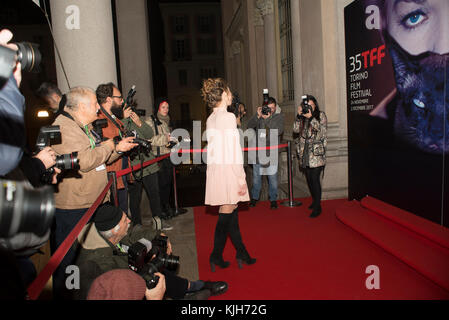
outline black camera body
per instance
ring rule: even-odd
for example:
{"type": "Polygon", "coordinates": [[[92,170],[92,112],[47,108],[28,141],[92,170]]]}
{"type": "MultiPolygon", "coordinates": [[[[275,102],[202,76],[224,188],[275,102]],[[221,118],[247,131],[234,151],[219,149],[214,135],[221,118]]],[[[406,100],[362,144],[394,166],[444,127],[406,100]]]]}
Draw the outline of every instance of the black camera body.
{"type": "Polygon", "coordinates": [[[138,109],[135,107],[134,98],[135,93],[136,95],[135,85],[133,85],[129,91],[127,96],[123,103],[122,107],[125,108],[125,106],[126,106],[130,107],[132,111],[138,115],[140,117],[145,117],[146,115],[146,110],[142,109],[138,109]]]}
{"type": "Polygon", "coordinates": [[[179,257],[177,256],[167,254],[167,237],[159,235],[152,240],[151,242],[145,239],[142,239],[130,246],[128,250],[128,262],[129,268],[144,278],[148,289],[152,289],[158,284],[159,277],[154,274],[165,269],[175,271],[179,265],[179,257]]]}
{"type": "Polygon", "coordinates": [[[312,108],[309,104],[308,102],[309,100],[307,95],[303,95],[302,98],[303,104],[302,111],[302,115],[310,113],[309,112],[309,111],[312,112],[312,108]]]}
{"type": "MultiPolygon", "coordinates": [[[[51,184],[52,177],[55,171],[54,168],[57,167],[62,171],[67,170],[77,170],[81,167],[79,165],[78,152],[72,152],[71,154],[67,154],[61,155],[56,156],[56,162],[54,166],[46,170],[46,172],[42,175],[41,179],[43,183],[47,184],[51,184]]],[[[60,128],[59,126],[49,126],[41,128],[37,139],[36,146],[37,150],[41,151],[52,143],[52,140],[56,144],[60,143],[61,139],[60,128]]]]}
{"type": "Polygon", "coordinates": [[[271,109],[268,105],[269,96],[269,92],[268,89],[264,89],[263,92],[263,102],[262,109],[261,111],[262,115],[269,115],[271,113],[271,109]]]}
{"type": "Polygon", "coordinates": [[[106,128],[108,125],[108,120],[106,119],[97,119],[92,123],[93,129],[98,135],[99,136],[101,141],[108,140],[104,138],[103,133],[103,128],[106,128]]]}

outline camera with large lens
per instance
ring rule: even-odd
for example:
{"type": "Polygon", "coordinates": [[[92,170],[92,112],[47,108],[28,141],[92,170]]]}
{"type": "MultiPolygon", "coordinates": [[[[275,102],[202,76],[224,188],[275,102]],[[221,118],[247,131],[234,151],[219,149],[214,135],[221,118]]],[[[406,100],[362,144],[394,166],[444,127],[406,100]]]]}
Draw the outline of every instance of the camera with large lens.
{"type": "Polygon", "coordinates": [[[310,112],[312,112],[312,108],[310,104],[308,102],[309,100],[307,95],[303,95],[302,98],[302,115],[308,114],[310,110],[310,112]]]}
{"type": "Polygon", "coordinates": [[[263,102],[262,109],[261,111],[262,115],[269,115],[271,113],[271,109],[268,105],[269,96],[269,92],[268,89],[264,89],[263,92],[263,102]]]}
{"type": "Polygon", "coordinates": [[[154,274],[162,271],[165,269],[175,271],[179,265],[179,257],[177,256],[166,254],[168,237],[162,236],[157,236],[151,241],[146,239],[142,239],[130,246],[128,250],[128,264],[130,269],[134,271],[145,279],[148,288],[151,289],[157,285],[159,277],[154,274]]]}
{"type": "Polygon", "coordinates": [[[40,68],[39,67],[42,60],[42,56],[39,50],[39,45],[34,43],[26,42],[20,42],[16,43],[18,50],[16,51],[7,47],[0,45],[0,88],[7,82],[13,71],[17,62],[21,62],[21,66],[22,70],[30,72],[38,72],[40,68]]]}
{"type": "MultiPolygon", "coordinates": [[[[62,171],[67,170],[79,170],[80,166],[79,165],[78,152],[72,152],[71,154],[67,154],[61,155],[56,156],[56,162],[54,166],[46,170],[46,172],[42,175],[41,179],[43,183],[51,184],[52,180],[52,177],[55,172],[54,168],[57,167],[62,171]]],[[[36,146],[37,150],[41,151],[42,150],[53,142],[53,144],[57,144],[61,142],[60,126],[48,126],[41,128],[37,139],[36,146]]]]}
{"type": "MultiPolygon", "coordinates": [[[[140,138],[139,136],[135,130],[131,131],[129,131],[125,132],[125,137],[132,137],[134,138],[132,142],[133,143],[138,144],[140,148],[141,147],[147,150],[151,150],[151,144],[148,140],[140,138]]],[[[121,139],[120,136],[118,136],[114,138],[114,140],[117,144],[121,139]]]]}
{"type": "Polygon", "coordinates": [[[135,85],[133,85],[129,91],[126,98],[123,103],[122,107],[123,107],[124,109],[125,105],[131,108],[131,110],[135,113],[140,117],[145,117],[146,115],[146,110],[142,109],[138,109],[135,107],[134,96],[136,94],[135,85]]]}
{"type": "Polygon", "coordinates": [[[55,210],[53,189],[49,186],[37,189],[34,189],[23,182],[19,182],[7,180],[0,180],[0,237],[7,238],[11,237],[19,233],[26,232],[31,232],[39,236],[44,236],[51,226],[55,210]]]}

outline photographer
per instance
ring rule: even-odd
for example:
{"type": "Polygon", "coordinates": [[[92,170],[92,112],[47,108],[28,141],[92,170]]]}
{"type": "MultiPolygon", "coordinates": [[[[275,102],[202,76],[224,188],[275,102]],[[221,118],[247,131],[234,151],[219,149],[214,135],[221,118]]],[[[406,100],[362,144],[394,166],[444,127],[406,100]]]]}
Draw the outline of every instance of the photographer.
{"type": "MultiPolygon", "coordinates": [[[[165,98],[158,98],[155,104],[154,113],[146,122],[153,130],[155,134],[150,140],[152,145],[152,152],[158,157],[170,153],[171,151],[170,147],[171,147],[178,142],[172,139],[170,135],[171,132],[168,100],[165,98]]],[[[160,170],[158,172],[159,190],[162,209],[169,217],[173,217],[176,213],[173,207],[170,203],[170,198],[173,187],[173,165],[170,158],[167,158],[159,162],[160,166],[160,170]]]]}
{"type": "MultiPolygon", "coordinates": [[[[143,240],[150,241],[155,248],[156,244],[155,237],[164,235],[150,228],[139,225],[131,225],[129,220],[125,213],[118,208],[109,204],[105,204],[99,208],[95,214],[93,224],[85,227],[84,232],[79,237],[82,247],[77,262],[81,275],[89,272],[89,270],[85,270],[86,266],[94,264],[99,267],[97,273],[101,274],[114,269],[129,269],[130,261],[128,251],[135,243],[143,240]]],[[[224,293],[227,289],[226,282],[192,281],[176,276],[173,272],[165,269],[158,271],[165,276],[166,291],[166,295],[173,299],[188,299],[201,300],[206,299],[211,295],[216,295],[224,293]]],[[[81,279],[81,290],[77,293],[79,299],[84,299],[86,292],[91,286],[88,279],[81,279]]],[[[169,256],[172,252],[171,243],[167,240],[167,253],[169,256]]],[[[149,262],[153,261],[154,257],[152,257],[149,262]]]]}
{"type": "MultiPolygon", "coordinates": [[[[273,97],[268,97],[267,103],[264,107],[257,107],[257,113],[248,121],[248,129],[254,129],[256,134],[257,147],[262,147],[275,146],[279,145],[281,136],[284,130],[284,116],[281,112],[280,108],[273,97]],[[278,138],[274,141],[270,141],[270,137],[272,133],[278,138]]],[[[269,188],[269,199],[271,203],[271,209],[277,209],[278,183],[278,161],[274,163],[261,164],[259,156],[257,156],[253,165],[253,184],[251,192],[251,199],[250,206],[254,207],[259,199],[262,185],[262,175],[267,175],[269,188]]],[[[273,152],[279,153],[279,150],[267,150],[266,153],[268,155],[273,152]]],[[[258,155],[262,152],[263,151],[257,151],[258,155]]]]}
{"type": "MultiPolygon", "coordinates": [[[[126,152],[137,146],[131,142],[133,138],[126,138],[117,143],[110,139],[97,145],[90,130],[92,122],[96,120],[99,107],[95,93],[92,89],[83,87],[75,87],[67,95],[67,100],[65,111],[57,117],[53,125],[60,125],[61,144],[51,146],[59,154],[68,154],[74,152],[78,152],[79,165],[80,169],[76,172],[66,172],[54,195],[56,207],[54,233],[53,231],[52,251],[54,252],[96,200],[108,183],[106,168],[106,164],[114,161],[121,156],[118,152],[126,152]]],[[[66,255],[53,276],[53,285],[56,297],[65,292],[65,268],[74,261],[75,251],[73,246],[66,255]]],[[[108,194],[104,201],[110,200],[108,194]]]]}
{"type": "Polygon", "coordinates": [[[63,96],[60,90],[54,83],[48,82],[43,82],[36,91],[36,95],[44,101],[48,106],[51,110],[54,117],[56,117],[64,110],[65,101],[61,102],[63,96]]]}
{"type": "MultiPolygon", "coordinates": [[[[105,84],[101,84],[97,87],[96,92],[97,99],[100,107],[99,119],[107,119],[107,126],[102,129],[102,135],[106,138],[122,137],[123,133],[125,130],[123,123],[120,121],[125,117],[129,117],[130,108],[125,116],[123,105],[124,99],[119,89],[112,83],[107,83],[105,84]]],[[[117,179],[117,190],[118,202],[123,211],[128,212],[128,185],[127,176],[123,176],[117,179]]],[[[107,166],[107,172],[117,172],[127,168],[131,165],[128,156],[123,155],[107,166]]],[[[129,178],[130,182],[132,179],[130,176],[129,178]]]]}
{"type": "Polygon", "coordinates": [[[320,175],[323,171],[326,163],[326,157],[325,152],[327,144],[327,118],[324,112],[320,111],[316,98],[310,95],[303,96],[303,101],[298,108],[298,112],[293,127],[293,132],[299,134],[299,142],[297,146],[298,157],[300,168],[304,169],[308,185],[313,201],[309,209],[313,210],[310,217],[314,218],[320,215],[322,210],[321,205],[321,186],[320,175]]]}
{"type": "MultiPolygon", "coordinates": [[[[25,99],[19,90],[22,78],[20,62],[16,62],[11,75],[2,75],[0,86],[0,164],[0,177],[6,174],[17,167],[22,157],[23,149],[26,140],[24,119],[25,105],[25,99]],[[3,82],[6,82],[3,86],[3,82]]],[[[9,30],[4,29],[0,31],[0,45],[14,50],[18,49],[15,44],[7,44],[12,39],[13,35],[9,30]]],[[[2,69],[12,67],[3,64],[6,64],[1,56],[2,69]]]]}
{"type": "MultiPolygon", "coordinates": [[[[168,213],[163,210],[161,203],[158,174],[159,170],[159,163],[154,163],[146,167],[133,172],[134,181],[129,184],[130,210],[133,224],[141,224],[142,220],[140,208],[142,193],[142,188],[144,188],[148,197],[153,217],[158,217],[164,220],[170,219],[168,213]]],[[[123,120],[124,125],[127,131],[135,131],[140,138],[151,141],[154,136],[152,128],[140,117],[134,112],[128,108],[125,113],[130,115],[123,120]]],[[[139,147],[131,156],[131,166],[142,164],[150,160],[155,159],[155,157],[151,150],[144,147],[139,147]]],[[[168,231],[174,228],[161,219],[161,230],[168,231]]]]}

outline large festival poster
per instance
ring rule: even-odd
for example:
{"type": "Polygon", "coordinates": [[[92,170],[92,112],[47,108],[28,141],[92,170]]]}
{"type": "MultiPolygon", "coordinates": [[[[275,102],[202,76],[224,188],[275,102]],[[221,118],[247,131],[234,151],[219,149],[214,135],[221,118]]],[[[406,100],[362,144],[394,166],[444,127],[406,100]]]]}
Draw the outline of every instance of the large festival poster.
{"type": "Polygon", "coordinates": [[[449,226],[449,89],[447,85],[449,48],[449,0],[356,0],[345,8],[345,29],[346,51],[349,174],[349,198],[358,200],[368,195],[443,225],[449,226]]]}

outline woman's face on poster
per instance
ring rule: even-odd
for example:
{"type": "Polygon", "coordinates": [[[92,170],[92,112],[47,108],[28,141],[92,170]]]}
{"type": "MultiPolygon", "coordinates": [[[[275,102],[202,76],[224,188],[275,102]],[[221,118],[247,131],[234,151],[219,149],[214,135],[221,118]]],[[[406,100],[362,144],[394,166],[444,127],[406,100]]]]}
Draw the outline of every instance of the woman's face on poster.
{"type": "Polygon", "coordinates": [[[402,48],[412,55],[418,55],[427,52],[431,52],[439,54],[445,54],[449,53],[449,0],[385,0],[386,10],[386,27],[388,32],[402,48]]]}

